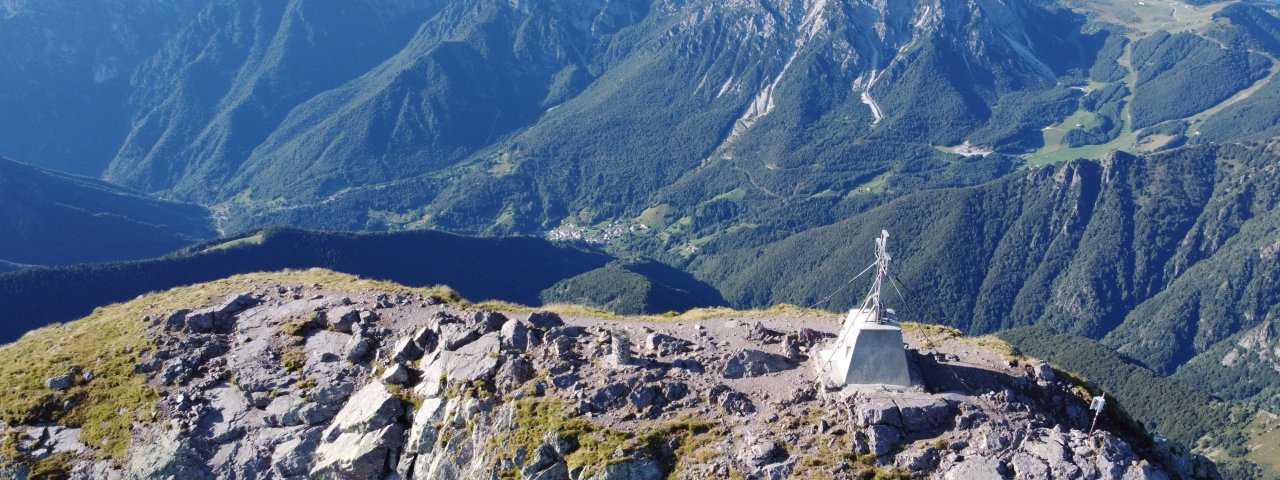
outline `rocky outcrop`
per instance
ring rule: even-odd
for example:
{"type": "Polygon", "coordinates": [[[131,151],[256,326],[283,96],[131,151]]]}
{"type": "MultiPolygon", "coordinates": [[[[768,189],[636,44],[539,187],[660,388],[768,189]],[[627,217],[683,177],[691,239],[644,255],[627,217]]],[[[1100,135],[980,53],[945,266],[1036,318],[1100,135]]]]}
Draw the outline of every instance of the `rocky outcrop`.
{"type": "MultiPolygon", "coordinates": [[[[1192,463],[1163,451],[1137,448],[1130,433],[1101,430],[1090,437],[1082,400],[1048,368],[1015,368],[997,354],[967,348],[941,354],[964,362],[966,370],[953,370],[912,349],[918,375],[932,388],[827,390],[815,384],[807,356],[816,330],[833,329],[837,323],[821,317],[762,318],[748,322],[715,320],[689,325],[560,317],[543,312],[521,318],[480,310],[469,310],[404,294],[370,291],[330,291],[319,285],[262,285],[207,308],[175,312],[149,327],[157,348],[143,354],[136,371],[160,392],[154,422],[135,425],[132,446],[120,469],[79,441],[81,430],[52,426],[7,426],[32,439],[17,445],[32,460],[70,451],[73,477],[82,478],[490,479],[495,478],[562,479],[764,478],[870,476],[896,470],[933,478],[1155,478],[1192,476],[1192,463]],[[945,381],[955,375],[978,375],[964,382],[973,391],[949,389],[945,381]],[[634,350],[628,338],[644,338],[634,350]]],[[[46,383],[49,390],[92,381],[91,373],[74,371],[46,383]]]]}
{"type": "Polygon", "coordinates": [[[401,423],[404,408],[400,400],[391,395],[383,384],[373,381],[353,395],[322,435],[320,444],[315,452],[314,466],[311,470],[312,476],[346,479],[380,478],[395,467],[403,440],[404,427],[401,423]]]}

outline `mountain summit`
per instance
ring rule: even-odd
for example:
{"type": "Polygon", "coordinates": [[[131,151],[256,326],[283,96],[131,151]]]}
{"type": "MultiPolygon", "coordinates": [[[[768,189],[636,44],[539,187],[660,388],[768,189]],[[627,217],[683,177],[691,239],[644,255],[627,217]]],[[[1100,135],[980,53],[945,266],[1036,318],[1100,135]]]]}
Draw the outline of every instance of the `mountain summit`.
{"type": "Polygon", "coordinates": [[[820,387],[809,364],[815,342],[830,341],[839,319],[819,312],[788,308],[754,312],[702,311],[669,318],[622,318],[581,311],[495,311],[467,304],[445,289],[412,289],[316,270],[236,277],[152,295],[98,311],[87,319],[39,330],[0,350],[2,363],[4,415],[6,474],[20,478],[495,478],[579,479],[928,477],[950,479],[995,478],[1156,478],[1208,476],[1205,466],[1129,430],[1115,412],[1104,413],[1100,430],[1089,432],[1088,392],[1063,378],[1044,363],[1018,356],[998,339],[962,337],[944,327],[906,326],[914,388],[830,390],[820,387]]]}

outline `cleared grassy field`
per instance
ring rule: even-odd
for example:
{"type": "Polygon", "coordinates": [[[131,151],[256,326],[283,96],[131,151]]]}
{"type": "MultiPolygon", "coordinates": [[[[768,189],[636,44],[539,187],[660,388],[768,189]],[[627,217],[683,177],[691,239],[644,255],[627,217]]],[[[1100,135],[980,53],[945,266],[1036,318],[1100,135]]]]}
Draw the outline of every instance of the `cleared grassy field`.
{"type": "MultiPolygon", "coordinates": [[[[1172,33],[1201,30],[1212,22],[1213,14],[1222,9],[1226,3],[1197,7],[1174,0],[1070,0],[1065,3],[1068,7],[1086,15],[1094,22],[1120,25],[1127,28],[1126,36],[1131,40],[1136,40],[1156,31],[1166,31],[1172,33]]],[[[1066,133],[1074,128],[1088,128],[1097,125],[1097,116],[1082,109],[1061,122],[1044,128],[1044,148],[1023,156],[1027,167],[1031,167],[1058,163],[1079,158],[1098,159],[1116,150],[1133,153],[1158,149],[1175,138],[1159,135],[1148,136],[1141,146],[1137,141],[1140,135],[1132,130],[1132,122],[1129,106],[1130,96],[1122,113],[1124,124],[1122,132],[1116,139],[1101,145],[1091,145],[1072,148],[1062,144],[1066,133]]],[[[1126,49],[1119,63],[1130,71],[1124,80],[1130,92],[1134,92],[1137,78],[1130,59],[1130,48],[1126,49]]],[[[1226,105],[1221,105],[1189,118],[1194,126],[1226,105]]],[[[1091,82],[1086,90],[1101,88],[1102,84],[1091,82]]]]}
{"type": "Polygon", "coordinates": [[[1253,422],[1245,429],[1245,433],[1250,437],[1250,442],[1248,446],[1250,450],[1246,457],[1250,461],[1258,465],[1263,469],[1266,476],[1272,478],[1280,478],[1280,416],[1266,412],[1260,412],[1253,422]]]}

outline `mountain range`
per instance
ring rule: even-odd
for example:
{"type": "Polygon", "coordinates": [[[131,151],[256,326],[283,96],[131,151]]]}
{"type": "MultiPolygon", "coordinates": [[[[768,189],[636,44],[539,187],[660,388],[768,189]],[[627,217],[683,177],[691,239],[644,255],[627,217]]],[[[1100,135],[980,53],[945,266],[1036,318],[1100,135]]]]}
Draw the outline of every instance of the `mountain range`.
{"type": "MultiPolygon", "coordinates": [[[[253,271],[322,267],[419,286],[445,282],[467,297],[535,305],[570,303],[622,313],[656,313],[712,305],[761,308],[784,303],[842,311],[861,299],[872,238],[888,229],[895,260],[894,297],[912,318],[976,335],[993,333],[1116,390],[1131,377],[1159,387],[1132,389],[1129,398],[1186,387],[1189,399],[1211,398],[1224,411],[1253,408],[1280,412],[1280,328],[1276,324],[1280,146],[1280,11],[1274,1],[968,0],[583,0],[527,2],[489,0],[215,1],[203,2],[93,0],[76,5],[0,0],[0,240],[0,311],[24,312],[6,325],[3,340],[142,294],[253,271]],[[1122,375],[1111,376],[1078,357],[1078,351],[1102,352],[1122,375]]],[[[1209,415],[1174,427],[1176,439],[1227,464],[1260,455],[1239,450],[1248,441],[1211,439],[1215,421],[1246,437],[1237,421],[1209,415]]],[[[1166,424],[1174,407],[1143,410],[1166,424]]]]}

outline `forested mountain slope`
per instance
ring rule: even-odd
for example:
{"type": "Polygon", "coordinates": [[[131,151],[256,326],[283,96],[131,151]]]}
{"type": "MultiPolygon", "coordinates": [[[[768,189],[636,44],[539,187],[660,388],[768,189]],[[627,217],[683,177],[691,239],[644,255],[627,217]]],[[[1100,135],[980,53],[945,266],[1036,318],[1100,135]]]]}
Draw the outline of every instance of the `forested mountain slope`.
{"type": "Polygon", "coordinates": [[[362,234],[305,231],[289,229],[270,229],[253,234],[203,243],[157,259],[55,268],[35,268],[0,274],[0,310],[7,312],[0,328],[0,342],[9,341],[34,328],[83,316],[100,306],[131,299],[139,295],[243,273],[296,269],[325,268],[355,273],[370,278],[395,280],[412,286],[452,285],[465,297],[475,301],[498,300],[533,305],[569,298],[584,305],[638,313],[658,313],[700,306],[724,305],[718,292],[681,271],[656,262],[614,262],[614,258],[600,252],[529,237],[495,238],[466,237],[433,231],[362,234]],[[618,265],[626,265],[628,275],[594,283],[566,281],[578,278],[608,278],[618,265]]]}
{"type": "MultiPolygon", "coordinates": [[[[1032,169],[983,186],[910,195],[858,216],[768,245],[707,256],[690,265],[701,278],[713,279],[731,304],[748,306],[788,302],[804,305],[816,304],[868,264],[867,247],[882,228],[892,232],[898,274],[917,316],[977,333],[1035,324],[1100,340],[1162,374],[1192,364],[1204,378],[1242,378],[1241,371],[1258,371],[1259,377],[1226,393],[1245,398],[1272,391],[1280,378],[1264,371],[1276,365],[1267,348],[1274,345],[1274,307],[1280,303],[1276,239],[1280,237],[1280,218],[1276,212],[1280,162],[1275,145],[1192,147],[1140,158],[1118,152],[1102,162],[1076,161],[1061,166],[1032,169]],[[1233,362],[1221,361],[1236,341],[1249,345],[1233,362]],[[1240,339],[1244,331],[1258,332],[1252,344],[1240,339]]],[[[828,308],[847,308],[865,287],[857,284],[832,296],[828,308]]]]}

